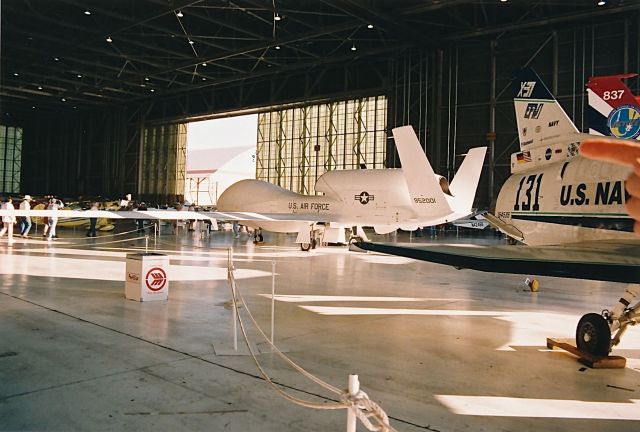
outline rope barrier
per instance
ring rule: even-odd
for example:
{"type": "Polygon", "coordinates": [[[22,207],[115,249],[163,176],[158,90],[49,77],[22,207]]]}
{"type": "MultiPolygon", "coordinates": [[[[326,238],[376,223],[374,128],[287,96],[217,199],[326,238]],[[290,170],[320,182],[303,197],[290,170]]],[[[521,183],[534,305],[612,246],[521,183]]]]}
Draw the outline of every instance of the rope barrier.
{"type": "Polygon", "coordinates": [[[230,283],[232,287],[232,300],[237,313],[237,318],[245,343],[260,374],[267,383],[279,394],[288,401],[307,408],[326,410],[345,409],[351,409],[366,428],[373,432],[397,432],[389,423],[388,416],[378,404],[370,400],[367,394],[359,390],[355,395],[351,395],[348,390],[341,390],[325,382],[304,369],[281,352],[269,339],[258,324],[237,287],[232,268],[229,272],[230,283]],[[238,309],[238,299],[241,301],[248,316],[255,327],[263,338],[280,357],[293,368],[304,376],[327,390],[339,395],[340,403],[321,404],[301,399],[291,395],[280,388],[274,383],[260,364],[250,344],[243,321],[238,309]]]}
{"type": "MultiPolygon", "coordinates": [[[[109,237],[113,237],[120,236],[132,233],[137,231],[137,229],[133,230],[114,234],[105,234],[100,236],[100,238],[109,237]]],[[[90,237],[84,236],[82,237],[65,237],[61,239],[66,240],[90,240],[93,238],[98,238],[96,237],[90,237]]],[[[57,231],[58,227],[56,227],[57,231]]]]}
{"type": "MultiPolygon", "coordinates": [[[[238,316],[238,322],[247,347],[260,374],[270,386],[284,398],[296,404],[309,408],[327,410],[342,409],[346,408],[345,404],[343,403],[321,404],[308,401],[293,396],[276,386],[260,364],[249,342],[244,323],[239,313],[238,316]]],[[[237,298],[233,297],[233,303],[236,310],[239,310],[237,302],[237,298]]],[[[233,284],[235,284],[235,279],[232,275],[231,279],[233,284]]]]}
{"type": "Polygon", "coordinates": [[[108,244],[120,243],[125,242],[133,241],[143,239],[145,239],[145,236],[140,236],[142,237],[137,237],[126,239],[110,241],[106,242],[92,243],[83,243],[85,244],[77,243],[72,243],[68,246],[82,247],[89,246],[98,246],[108,244]]]}
{"type": "Polygon", "coordinates": [[[396,431],[389,424],[388,416],[380,406],[369,398],[365,392],[361,391],[352,396],[348,391],[344,391],[341,396],[341,401],[350,408],[352,408],[358,418],[368,430],[372,431],[391,432],[396,431]],[[372,420],[373,420],[377,425],[372,424],[372,420]]]}

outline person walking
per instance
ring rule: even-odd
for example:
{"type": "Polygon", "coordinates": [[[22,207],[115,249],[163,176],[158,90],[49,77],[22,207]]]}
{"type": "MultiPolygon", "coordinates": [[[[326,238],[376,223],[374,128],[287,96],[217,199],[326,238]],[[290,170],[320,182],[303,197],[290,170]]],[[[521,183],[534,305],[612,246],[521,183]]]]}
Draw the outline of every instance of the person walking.
{"type": "MultiPolygon", "coordinates": [[[[88,233],[87,231],[87,236],[90,237],[97,237],[96,229],[97,221],[97,217],[90,217],[89,219],[90,223],[88,233]]],[[[90,211],[98,211],[98,203],[93,201],[90,211]]]]}
{"type": "MultiPolygon", "coordinates": [[[[144,222],[146,221],[143,219],[136,219],[136,225],[138,234],[139,233],[144,233],[145,231],[144,222]]],[[[147,211],[148,209],[145,202],[141,202],[138,206],[137,210],[140,211],[147,211]]]]}
{"type": "MultiPolygon", "coordinates": [[[[5,232],[7,232],[8,238],[8,242],[10,245],[14,243],[13,234],[14,224],[16,223],[16,219],[15,215],[6,215],[2,217],[3,227],[0,231],[0,238],[4,236],[5,232]]],[[[12,199],[9,195],[6,202],[2,204],[2,210],[16,210],[12,203],[12,199]]]]}
{"type": "Polygon", "coordinates": [[[64,207],[64,205],[62,201],[58,199],[52,197],[46,210],[53,210],[56,212],[51,216],[49,216],[48,221],[49,228],[48,231],[47,240],[50,241],[54,238],[57,238],[56,231],[56,227],[58,219],[57,212],[60,209],[64,207]]]}
{"type": "MultiPolygon", "coordinates": [[[[28,235],[32,226],[31,218],[28,214],[20,218],[20,233],[23,238],[28,238],[28,235]]],[[[24,196],[23,200],[20,204],[19,209],[22,210],[27,210],[27,211],[31,209],[31,204],[32,198],[28,194],[24,196]]]]}

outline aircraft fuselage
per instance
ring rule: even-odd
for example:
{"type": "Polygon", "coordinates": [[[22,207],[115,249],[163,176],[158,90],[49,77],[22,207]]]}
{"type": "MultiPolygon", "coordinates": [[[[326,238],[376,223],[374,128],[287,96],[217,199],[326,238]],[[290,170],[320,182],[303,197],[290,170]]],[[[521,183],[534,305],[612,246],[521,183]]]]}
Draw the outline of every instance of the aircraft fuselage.
{"type": "MultiPolygon", "coordinates": [[[[625,181],[630,171],[617,165],[589,160],[578,155],[556,152],[557,146],[531,150],[526,160],[514,161],[515,165],[524,164],[532,164],[533,168],[520,170],[509,177],[501,189],[496,204],[496,216],[504,222],[513,226],[521,232],[525,243],[531,245],[558,244],[594,240],[615,239],[633,239],[633,222],[626,213],[625,204],[627,197],[625,190],[625,181]],[[554,160],[544,163],[547,157],[554,160]]],[[[573,144],[579,145],[579,140],[573,144]]]]}
{"type": "MultiPolygon", "coordinates": [[[[385,169],[385,170],[333,171],[326,173],[318,179],[315,190],[325,195],[306,195],[298,194],[272,184],[256,180],[244,180],[233,185],[222,194],[218,201],[218,211],[238,211],[268,214],[289,214],[307,218],[311,221],[333,222],[348,225],[373,226],[399,226],[410,220],[408,228],[416,228],[423,225],[445,222],[450,215],[433,213],[428,216],[417,214],[411,200],[402,169],[385,169]]],[[[437,198],[424,197],[425,202],[431,200],[435,203],[437,198]]]]}

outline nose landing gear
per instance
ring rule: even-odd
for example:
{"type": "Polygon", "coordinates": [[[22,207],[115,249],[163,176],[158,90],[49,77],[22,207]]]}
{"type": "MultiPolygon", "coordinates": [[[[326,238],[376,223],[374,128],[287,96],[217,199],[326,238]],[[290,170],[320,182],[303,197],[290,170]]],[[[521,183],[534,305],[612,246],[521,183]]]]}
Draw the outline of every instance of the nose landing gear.
{"type": "Polygon", "coordinates": [[[613,347],[619,344],[622,336],[629,326],[636,325],[640,319],[640,301],[631,306],[632,302],[640,295],[640,285],[636,284],[630,284],[626,289],[624,294],[619,300],[617,305],[610,311],[606,310],[601,314],[593,313],[588,313],[581,318],[576,329],[576,346],[582,351],[595,356],[608,356],[613,347]]]}
{"type": "Polygon", "coordinates": [[[611,333],[609,324],[603,316],[595,313],[590,313],[583,316],[578,323],[576,331],[576,345],[579,350],[597,356],[607,356],[611,348],[611,333]]]}

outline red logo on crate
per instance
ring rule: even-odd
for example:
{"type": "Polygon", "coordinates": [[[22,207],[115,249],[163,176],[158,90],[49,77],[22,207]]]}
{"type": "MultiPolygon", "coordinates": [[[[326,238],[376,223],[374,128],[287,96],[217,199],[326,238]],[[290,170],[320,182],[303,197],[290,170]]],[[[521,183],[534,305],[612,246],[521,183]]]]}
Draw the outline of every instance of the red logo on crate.
{"type": "Polygon", "coordinates": [[[146,276],[145,281],[148,288],[152,291],[160,291],[165,286],[167,279],[166,273],[161,267],[156,267],[149,270],[146,276]]]}

